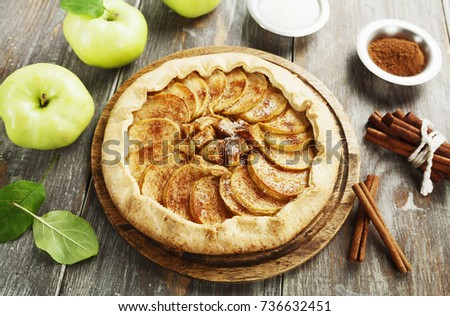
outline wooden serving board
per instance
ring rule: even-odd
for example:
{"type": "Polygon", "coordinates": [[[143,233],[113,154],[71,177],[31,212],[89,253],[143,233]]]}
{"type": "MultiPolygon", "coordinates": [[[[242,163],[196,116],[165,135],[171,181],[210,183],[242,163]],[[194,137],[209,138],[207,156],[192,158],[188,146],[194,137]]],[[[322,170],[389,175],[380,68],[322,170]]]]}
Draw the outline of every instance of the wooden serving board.
{"type": "Polygon", "coordinates": [[[141,254],[154,263],[187,276],[204,280],[220,282],[247,282],[265,279],[281,274],[302,264],[311,258],[326,246],[342,226],[351,209],[355,198],[351,186],[359,180],[360,163],[359,150],[352,127],[340,103],[328,89],[318,80],[300,67],[280,57],[261,51],[249,48],[220,46],[222,47],[202,47],[179,52],[158,60],[147,66],[124,83],[118,90],[105,108],[100,118],[94,134],[91,153],[92,173],[94,178],[96,190],[103,208],[109,220],[122,237],[141,254]],[[288,243],[275,249],[255,253],[235,255],[212,256],[192,254],[172,251],[141,233],[128,223],[121,215],[113,203],[106,188],[103,177],[101,164],[102,148],[105,127],[111,111],[116,102],[124,91],[128,87],[141,75],[154,69],[168,60],[222,52],[237,52],[250,54],[260,57],[289,70],[315,89],[323,98],[333,114],[340,131],[340,136],[343,141],[343,155],[340,166],[338,179],[335,185],[333,194],[320,214],[298,235],[288,243]]]}

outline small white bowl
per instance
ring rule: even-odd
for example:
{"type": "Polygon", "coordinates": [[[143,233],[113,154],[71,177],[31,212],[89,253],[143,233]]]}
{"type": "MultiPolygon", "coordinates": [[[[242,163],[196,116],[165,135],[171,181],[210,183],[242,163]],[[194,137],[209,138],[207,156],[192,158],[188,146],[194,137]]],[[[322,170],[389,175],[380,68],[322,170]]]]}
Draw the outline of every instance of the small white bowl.
{"type": "Polygon", "coordinates": [[[328,0],[305,0],[301,1],[297,0],[247,0],[247,7],[252,17],[262,28],[279,35],[291,37],[302,37],[314,33],[323,27],[326,23],[330,14],[330,8],[328,0]]]}
{"type": "Polygon", "coordinates": [[[437,43],[430,34],[418,26],[405,21],[393,19],[385,19],[375,21],[365,26],[359,33],[357,40],[357,53],[363,64],[375,75],[389,82],[405,86],[410,86],[422,84],[430,80],[438,74],[442,66],[442,53],[437,43]],[[369,55],[368,48],[371,42],[376,39],[383,38],[391,38],[394,37],[401,38],[418,43],[425,55],[426,61],[426,66],[422,72],[414,76],[403,77],[394,75],[387,72],[382,69],[375,64],[369,55]]]}

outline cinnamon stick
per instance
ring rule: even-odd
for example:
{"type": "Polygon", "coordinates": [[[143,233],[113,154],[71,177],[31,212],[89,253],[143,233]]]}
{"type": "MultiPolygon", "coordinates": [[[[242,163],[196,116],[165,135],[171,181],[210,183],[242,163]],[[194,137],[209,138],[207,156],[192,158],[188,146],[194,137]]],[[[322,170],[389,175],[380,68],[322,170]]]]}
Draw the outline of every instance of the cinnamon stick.
{"type": "MultiPolygon", "coordinates": [[[[374,208],[374,210],[383,226],[385,227],[388,233],[389,233],[389,231],[385,222],[373,198],[369,195],[368,194],[368,199],[374,208]]],[[[408,271],[412,269],[411,265],[410,264],[405,255],[395,240],[394,241],[394,245],[404,264],[408,271]]],[[[362,186],[363,191],[364,191],[366,195],[368,192],[366,187],[362,186]]]]}
{"type": "Polygon", "coordinates": [[[395,110],[392,114],[396,117],[400,119],[402,119],[407,115],[400,109],[396,109],[398,110],[395,110]]]}
{"type": "MultiPolygon", "coordinates": [[[[364,210],[361,204],[358,209],[352,241],[350,250],[349,259],[356,262],[361,262],[364,260],[366,248],[367,239],[369,226],[370,221],[364,210]]],[[[379,176],[369,174],[366,179],[365,183],[369,190],[371,194],[374,198],[378,189],[379,181],[379,176]]]]}
{"type": "Polygon", "coordinates": [[[353,188],[364,210],[367,214],[377,230],[386,246],[389,253],[395,264],[397,268],[401,273],[405,273],[412,269],[412,268],[406,257],[400,247],[399,247],[391,233],[389,231],[381,215],[375,202],[365,184],[361,182],[362,183],[355,184],[353,188]]]}
{"type": "MultiPolygon", "coordinates": [[[[369,127],[366,132],[365,139],[377,145],[394,152],[405,157],[409,157],[416,148],[412,145],[375,129],[369,127]]],[[[442,171],[446,176],[450,176],[450,159],[439,155],[434,155],[433,160],[433,164],[432,168],[436,170],[442,171]]]]}
{"type": "MultiPolygon", "coordinates": [[[[419,117],[412,112],[408,112],[402,120],[410,125],[415,127],[420,130],[423,122],[419,117]]],[[[445,143],[441,145],[441,147],[450,152],[450,144],[447,142],[445,142],[445,143]]],[[[430,133],[434,131],[432,130],[434,129],[428,128],[427,132],[430,133]]]]}
{"type": "MultiPolygon", "coordinates": [[[[396,132],[396,126],[391,125],[393,126],[390,127],[386,125],[383,121],[383,117],[379,112],[375,111],[369,118],[369,122],[380,131],[384,132],[386,134],[391,136],[395,136],[396,132]]],[[[434,169],[432,169],[430,178],[434,183],[438,183],[444,179],[446,177],[444,173],[434,169]]],[[[426,167],[425,163],[419,167],[422,171],[425,171],[426,167]]],[[[367,140],[371,141],[367,138],[370,137],[366,135],[366,140],[367,140]]],[[[401,129],[398,133],[402,132],[402,130],[401,129]]]]}
{"type": "Polygon", "coordinates": [[[369,118],[369,122],[379,130],[389,135],[391,132],[388,126],[384,123],[382,119],[383,117],[379,112],[375,111],[369,118]]]}
{"type": "MultiPolygon", "coordinates": [[[[414,145],[419,145],[422,139],[421,130],[413,125],[396,117],[392,113],[388,113],[383,117],[382,121],[386,124],[393,135],[401,138],[414,145]]],[[[444,142],[434,153],[450,159],[450,146],[444,142]]]]}
{"type": "MultiPolygon", "coordinates": [[[[404,121],[419,129],[421,129],[422,124],[422,120],[416,115],[412,112],[408,112],[405,116],[404,121]]],[[[432,132],[432,129],[430,128],[429,127],[428,132],[432,132]]]]}
{"type": "MultiPolygon", "coordinates": [[[[388,143],[379,140],[378,138],[378,134],[376,135],[372,135],[373,131],[368,129],[366,133],[365,138],[366,140],[375,144],[382,147],[392,151],[405,157],[409,157],[412,152],[398,148],[394,145],[392,149],[388,143]]],[[[444,172],[437,170],[434,168],[432,168],[430,178],[434,183],[438,183],[443,180],[447,176],[444,172]]],[[[419,168],[420,170],[425,171],[426,167],[426,164],[422,164],[419,168]]]]}
{"type": "Polygon", "coordinates": [[[421,131],[420,128],[418,128],[396,117],[391,113],[387,112],[383,117],[383,119],[382,119],[385,124],[389,126],[393,124],[399,125],[400,126],[418,135],[421,135],[421,131]]]}
{"type": "Polygon", "coordinates": [[[413,132],[412,132],[408,129],[404,128],[404,127],[393,122],[389,127],[390,131],[393,136],[396,136],[404,140],[413,145],[419,145],[421,142],[421,136],[413,132]]]}

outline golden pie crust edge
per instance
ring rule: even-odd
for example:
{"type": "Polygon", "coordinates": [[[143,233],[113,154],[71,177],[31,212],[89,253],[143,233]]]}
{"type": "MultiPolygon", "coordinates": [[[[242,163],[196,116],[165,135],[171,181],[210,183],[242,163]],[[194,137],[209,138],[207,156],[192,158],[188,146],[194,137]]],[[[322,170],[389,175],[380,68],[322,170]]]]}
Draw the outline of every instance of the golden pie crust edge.
{"type": "Polygon", "coordinates": [[[140,194],[137,181],[133,178],[125,161],[125,154],[121,155],[120,162],[114,164],[104,163],[117,159],[116,154],[102,149],[102,167],[105,183],[111,198],[117,208],[124,218],[139,231],[153,239],[173,249],[193,253],[214,255],[246,253],[266,250],[280,246],[292,239],[315,218],[330,198],[338,175],[339,158],[326,152],[327,148],[331,148],[340,140],[339,131],[332,114],[320,96],[300,79],[288,70],[253,55],[238,53],[218,53],[171,60],[140,77],[126,89],[117,101],[111,113],[105,129],[104,144],[119,144],[113,148],[116,152],[125,153],[125,133],[133,122],[133,112],[141,108],[147,98],[147,92],[162,90],[175,77],[182,79],[193,71],[198,71],[202,77],[207,77],[216,69],[228,72],[240,66],[248,73],[259,72],[267,76],[272,85],[280,89],[295,110],[306,112],[313,128],[319,151],[312,164],[309,185],[297,198],[289,202],[274,216],[236,216],[216,225],[199,224],[186,220],[153,200],[140,194]],[[333,140],[333,144],[326,145],[327,138],[333,140]]]}

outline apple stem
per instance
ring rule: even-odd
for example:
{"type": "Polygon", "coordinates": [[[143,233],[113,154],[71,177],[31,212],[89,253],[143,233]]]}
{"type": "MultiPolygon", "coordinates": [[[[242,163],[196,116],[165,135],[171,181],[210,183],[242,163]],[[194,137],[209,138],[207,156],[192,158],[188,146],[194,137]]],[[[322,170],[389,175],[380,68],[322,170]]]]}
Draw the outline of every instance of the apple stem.
{"type": "Polygon", "coordinates": [[[112,21],[116,20],[119,16],[120,15],[116,12],[113,12],[104,7],[104,9],[107,13],[106,20],[108,21],[112,21]]]}
{"type": "Polygon", "coordinates": [[[47,98],[46,94],[44,93],[42,93],[40,99],[40,104],[41,108],[46,107],[48,105],[49,101],[47,98]]]}

